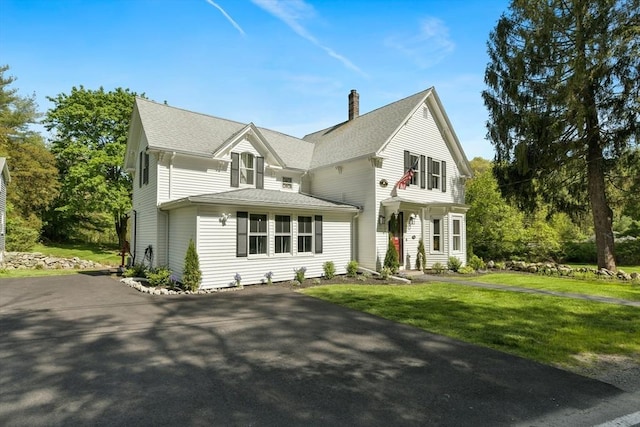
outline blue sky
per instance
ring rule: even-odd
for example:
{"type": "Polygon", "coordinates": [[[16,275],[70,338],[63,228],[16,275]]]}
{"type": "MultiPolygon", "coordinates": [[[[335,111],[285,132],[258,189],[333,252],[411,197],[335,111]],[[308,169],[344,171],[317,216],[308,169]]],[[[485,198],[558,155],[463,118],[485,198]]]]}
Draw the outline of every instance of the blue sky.
{"type": "Polygon", "coordinates": [[[493,159],[493,148],[485,138],[487,113],[480,96],[487,59],[486,44],[489,33],[508,6],[507,0],[384,0],[0,0],[0,64],[8,64],[21,95],[35,93],[41,112],[52,106],[46,97],[68,92],[81,85],[88,89],[124,87],[170,105],[273,129],[299,137],[347,119],[347,96],[351,89],[359,90],[361,114],[435,85],[468,159],[478,156],[493,159]]]}

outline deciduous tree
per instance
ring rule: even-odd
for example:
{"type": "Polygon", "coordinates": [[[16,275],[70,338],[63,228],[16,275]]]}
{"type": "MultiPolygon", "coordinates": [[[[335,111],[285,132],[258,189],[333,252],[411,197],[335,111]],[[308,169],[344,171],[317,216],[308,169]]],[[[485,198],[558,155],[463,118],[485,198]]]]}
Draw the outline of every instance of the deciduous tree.
{"type": "MultiPolygon", "coordinates": [[[[523,202],[552,201],[563,192],[577,200],[573,207],[579,206],[582,193],[587,195],[593,216],[596,239],[598,266],[615,270],[612,212],[607,197],[605,178],[625,150],[637,145],[640,131],[640,0],[513,0],[507,13],[502,16],[490,36],[488,47],[490,60],[484,77],[488,87],[483,93],[483,99],[489,111],[488,136],[496,149],[496,173],[502,188],[523,202]]],[[[571,202],[564,209],[569,211],[571,202]]]]}
{"type": "Polygon", "coordinates": [[[51,145],[60,172],[61,192],[53,215],[57,223],[67,225],[67,230],[77,227],[88,227],[100,230],[105,220],[109,220],[115,227],[119,242],[122,246],[126,235],[126,226],[131,204],[132,178],[122,169],[130,119],[136,94],[120,87],[107,93],[103,88],[93,90],[73,87],[70,94],[62,94],[48,98],[54,105],[46,114],[44,122],[46,128],[54,133],[51,145]]]}

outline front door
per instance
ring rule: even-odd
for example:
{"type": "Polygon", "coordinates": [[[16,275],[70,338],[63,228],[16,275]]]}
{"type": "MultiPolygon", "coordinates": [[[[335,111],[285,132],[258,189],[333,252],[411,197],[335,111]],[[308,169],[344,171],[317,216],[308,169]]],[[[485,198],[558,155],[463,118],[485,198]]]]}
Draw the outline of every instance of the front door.
{"type": "Polygon", "coordinates": [[[394,239],[394,243],[398,252],[398,257],[401,267],[404,266],[404,247],[403,243],[404,239],[404,217],[403,212],[398,212],[400,213],[395,214],[395,218],[389,221],[389,232],[393,235],[394,239]]]}

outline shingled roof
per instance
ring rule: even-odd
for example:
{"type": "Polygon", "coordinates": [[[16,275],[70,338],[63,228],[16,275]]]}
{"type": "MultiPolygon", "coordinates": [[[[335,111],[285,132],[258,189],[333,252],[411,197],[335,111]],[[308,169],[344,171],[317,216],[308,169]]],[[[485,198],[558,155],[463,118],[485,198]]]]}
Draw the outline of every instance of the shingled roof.
{"type": "MultiPolygon", "coordinates": [[[[283,163],[283,167],[302,170],[309,170],[331,165],[354,159],[375,156],[396,133],[413,112],[431,95],[439,106],[439,100],[433,88],[425,90],[342,123],[310,134],[301,139],[268,129],[256,127],[268,146],[283,163]]],[[[150,149],[210,157],[227,142],[250,125],[157,103],[141,98],[136,98],[136,106],[150,149]]],[[[465,171],[470,169],[461,147],[451,130],[452,145],[450,146],[462,160],[461,166],[465,171]]],[[[445,113],[441,110],[442,118],[450,128],[445,113]]]]}
{"type": "Polygon", "coordinates": [[[308,135],[302,138],[306,141],[313,142],[315,146],[312,161],[310,167],[312,169],[341,162],[345,160],[375,155],[380,148],[395,134],[397,130],[417,107],[425,100],[433,89],[423,91],[337,125],[308,135]]]}

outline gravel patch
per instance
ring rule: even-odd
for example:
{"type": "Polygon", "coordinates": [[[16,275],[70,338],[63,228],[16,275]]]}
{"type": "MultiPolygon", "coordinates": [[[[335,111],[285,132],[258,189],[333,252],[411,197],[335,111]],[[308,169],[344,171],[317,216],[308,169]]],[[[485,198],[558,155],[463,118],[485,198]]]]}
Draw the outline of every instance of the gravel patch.
{"type": "Polygon", "coordinates": [[[627,392],[635,392],[640,391],[640,354],[629,356],[601,354],[585,353],[574,357],[580,363],[575,366],[560,366],[560,368],[613,385],[627,392]]]}

